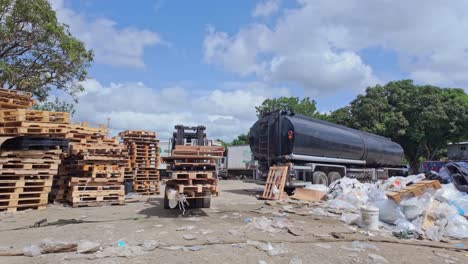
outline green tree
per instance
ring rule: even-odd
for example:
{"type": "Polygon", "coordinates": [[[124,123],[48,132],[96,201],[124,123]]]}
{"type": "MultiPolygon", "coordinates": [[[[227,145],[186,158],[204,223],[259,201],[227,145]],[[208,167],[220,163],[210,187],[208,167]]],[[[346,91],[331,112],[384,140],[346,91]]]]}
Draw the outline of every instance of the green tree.
{"type": "Polygon", "coordinates": [[[389,83],[383,86],[367,87],[365,95],[360,95],[348,106],[337,110],[331,113],[330,120],[337,123],[388,137],[403,146],[406,158],[413,169],[417,170],[422,159],[430,160],[439,157],[448,143],[468,139],[468,96],[462,89],[444,88],[428,85],[416,85],[410,80],[403,80],[389,83]]]}
{"type": "Polygon", "coordinates": [[[71,35],[67,25],[58,22],[55,11],[51,7],[47,0],[0,0],[0,87],[31,92],[40,103],[46,101],[52,89],[64,91],[76,100],[76,93],[84,90],[79,82],[85,80],[88,68],[93,58],[93,52],[86,49],[83,43],[71,35]]]}
{"type": "Polygon", "coordinates": [[[307,97],[300,99],[297,97],[279,97],[281,98],[268,99],[264,100],[260,106],[255,107],[258,117],[260,117],[264,114],[270,112],[278,110],[285,110],[311,117],[323,119],[327,119],[327,116],[318,112],[316,106],[316,102],[307,97]]]}
{"type": "Polygon", "coordinates": [[[238,136],[237,139],[234,139],[231,144],[232,145],[243,145],[247,144],[247,136],[246,134],[242,134],[238,136]]]}
{"type": "Polygon", "coordinates": [[[61,101],[57,98],[53,101],[49,101],[33,105],[32,108],[34,110],[52,111],[57,112],[67,112],[71,114],[72,116],[75,112],[74,104],[61,101]]]}

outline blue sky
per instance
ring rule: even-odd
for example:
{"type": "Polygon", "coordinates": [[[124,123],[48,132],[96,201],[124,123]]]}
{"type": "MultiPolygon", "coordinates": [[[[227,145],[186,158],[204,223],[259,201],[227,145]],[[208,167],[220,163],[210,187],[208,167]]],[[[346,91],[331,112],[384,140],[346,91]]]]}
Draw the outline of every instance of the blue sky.
{"type": "Polygon", "coordinates": [[[70,25],[70,31],[96,53],[95,62],[90,70],[89,78],[84,84],[86,92],[81,95],[75,119],[95,123],[103,123],[110,117],[113,131],[128,129],[150,129],[160,131],[163,137],[168,137],[175,124],[206,124],[211,137],[229,140],[248,129],[256,119],[254,107],[266,98],[282,96],[308,96],[317,101],[319,110],[328,111],[344,106],[369,85],[382,84],[392,80],[410,78],[417,82],[446,86],[466,87],[468,80],[464,73],[468,68],[466,61],[467,38],[460,35],[468,25],[464,1],[453,1],[440,7],[439,1],[368,1],[308,0],[288,1],[284,0],[196,1],[168,0],[138,1],[108,0],[92,1],[50,0],[60,21],[70,25]],[[442,10],[436,25],[433,20],[433,13],[442,10]]]}

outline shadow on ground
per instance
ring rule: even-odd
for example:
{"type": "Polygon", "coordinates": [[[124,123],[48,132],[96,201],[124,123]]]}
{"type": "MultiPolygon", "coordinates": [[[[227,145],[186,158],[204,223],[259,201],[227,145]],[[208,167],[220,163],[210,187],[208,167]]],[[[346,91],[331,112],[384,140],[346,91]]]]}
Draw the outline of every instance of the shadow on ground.
{"type": "Polygon", "coordinates": [[[243,195],[254,196],[257,194],[261,194],[262,193],[258,191],[255,189],[230,189],[232,190],[226,189],[228,190],[222,190],[223,193],[230,193],[243,195]]]}
{"type": "Polygon", "coordinates": [[[148,217],[172,218],[187,217],[191,217],[195,216],[200,217],[207,217],[208,215],[201,209],[192,209],[188,206],[185,207],[185,213],[183,216],[182,213],[183,211],[177,207],[173,209],[164,209],[163,202],[163,198],[151,198],[145,203],[152,205],[138,212],[138,214],[144,215],[148,217]]]}

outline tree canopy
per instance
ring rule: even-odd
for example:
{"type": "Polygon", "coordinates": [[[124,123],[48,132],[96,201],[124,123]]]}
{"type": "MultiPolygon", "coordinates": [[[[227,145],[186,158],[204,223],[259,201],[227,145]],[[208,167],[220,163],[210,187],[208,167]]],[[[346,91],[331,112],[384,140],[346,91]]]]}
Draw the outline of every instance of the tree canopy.
{"type": "Polygon", "coordinates": [[[231,144],[234,145],[243,145],[247,144],[247,136],[246,134],[242,134],[237,137],[237,138],[233,140],[231,144]]]}
{"type": "Polygon", "coordinates": [[[429,160],[433,159],[448,143],[468,139],[468,96],[462,89],[444,88],[428,85],[416,85],[410,80],[403,80],[389,83],[383,86],[378,85],[366,89],[365,95],[359,95],[350,105],[332,112],[330,116],[331,121],[351,127],[388,137],[403,146],[406,157],[412,168],[417,170],[419,162],[422,158],[429,160]]]}
{"type": "Polygon", "coordinates": [[[258,117],[259,117],[266,113],[278,110],[285,110],[290,111],[307,116],[322,119],[326,119],[326,115],[322,114],[317,111],[316,102],[307,97],[301,99],[297,97],[281,97],[279,98],[267,99],[263,101],[261,105],[255,107],[258,117]]]}
{"type": "Polygon", "coordinates": [[[73,96],[84,88],[78,82],[85,80],[88,68],[93,58],[93,52],[86,49],[83,43],[71,35],[67,25],[58,22],[55,11],[51,7],[47,0],[0,0],[0,87],[4,88],[21,90],[31,92],[40,102],[46,101],[52,89],[61,90],[73,96]]]}

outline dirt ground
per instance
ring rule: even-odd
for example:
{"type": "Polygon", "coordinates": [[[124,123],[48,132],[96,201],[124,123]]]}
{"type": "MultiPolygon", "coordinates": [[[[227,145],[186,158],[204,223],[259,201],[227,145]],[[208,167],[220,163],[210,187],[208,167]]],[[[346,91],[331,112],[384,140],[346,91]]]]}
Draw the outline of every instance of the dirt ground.
{"type": "Polygon", "coordinates": [[[221,181],[222,192],[220,196],[213,198],[211,209],[188,210],[184,217],[179,210],[164,210],[162,204],[162,195],[155,197],[143,197],[140,202],[129,203],[123,206],[71,208],[58,205],[51,205],[45,210],[0,214],[0,248],[4,251],[20,251],[26,246],[39,243],[44,239],[59,241],[77,242],[84,240],[100,243],[104,247],[119,248],[118,241],[124,244],[122,248],[134,246],[146,240],[157,240],[160,245],[156,249],[122,257],[115,255],[99,258],[94,254],[77,254],[73,252],[40,255],[35,257],[15,256],[0,257],[0,263],[194,263],[400,263],[468,263],[467,241],[462,241],[465,250],[442,249],[437,247],[454,247],[455,242],[444,243],[410,240],[399,240],[388,235],[383,236],[352,227],[334,218],[307,213],[310,208],[295,204],[284,204],[270,206],[255,198],[255,191],[260,185],[238,181],[221,181]],[[282,226],[272,228],[271,232],[251,227],[252,223],[263,217],[282,221],[292,227],[290,232],[282,226]],[[50,224],[61,219],[83,220],[83,223],[56,225],[34,228],[24,228],[45,217],[50,224]],[[273,255],[251,244],[270,242],[274,249],[281,248],[281,254],[273,255]],[[366,241],[376,248],[358,249],[352,246],[353,241],[366,241]],[[189,248],[195,245],[202,245],[199,247],[189,248]],[[383,239],[387,242],[376,242],[383,239]]]}

